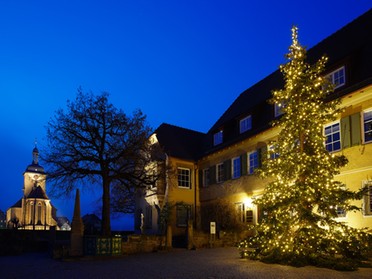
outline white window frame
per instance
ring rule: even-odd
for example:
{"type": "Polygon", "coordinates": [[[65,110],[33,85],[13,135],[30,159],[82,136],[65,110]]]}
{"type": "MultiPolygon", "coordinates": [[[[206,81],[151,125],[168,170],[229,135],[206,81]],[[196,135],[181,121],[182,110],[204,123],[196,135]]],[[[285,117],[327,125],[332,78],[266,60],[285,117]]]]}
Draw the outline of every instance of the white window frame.
{"type": "Polygon", "coordinates": [[[340,121],[336,121],[334,122],[329,123],[325,125],[324,124],[324,129],[325,143],[325,147],[330,153],[339,151],[342,149],[341,134],[341,128],[340,121]],[[331,133],[327,134],[326,135],[326,130],[328,127],[332,127],[331,129],[332,129],[331,133]],[[332,138],[332,140],[331,142],[327,142],[327,138],[329,134],[332,138]],[[337,131],[333,131],[333,127],[337,124],[338,125],[338,129],[337,131]],[[337,133],[339,138],[338,140],[334,140],[333,138],[337,133]],[[339,143],[339,148],[337,149],[335,148],[334,150],[334,145],[337,143],[339,143]],[[328,146],[332,145],[332,149],[330,150],[326,147],[328,146]]]}
{"type": "Polygon", "coordinates": [[[336,206],[336,210],[337,218],[346,218],[346,214],[347,214],[346,212],[342,207],[336,206]]]}
{"type": "Polygon", "coordinates": [[[249,116],[245,117],[244,118],[240,120],[239,125],[240,133],[243,133],[247,131],[252,129],[252,118],[250,114],[249,116]]]}
{"type": "Polygon", "coordinates": [[[224,171],[224,164],[222,163],[216,165],[216,181],[217,183],[221,183],[223,182],[225,178],[223,177],[225,176],[224,171]]]}
{"type": "Polygon", "coordinates": [[[344,85],[345,85],[346,81],[346,77],[345,66],[343,66],[339,68],[326,75],[326,78],[330,80],[335,87],[333,88],[336,89],[344,85]],[[339,77],[342,77],[343,81],[341,82],[338,81],[342,78],[339,77]],[[339,73],[342,73],[342,75],[338,76],[339,73]]]}
{"type": "Polygon", "coordinates": [[[248,174],[253,174],[255,169],[259,167],[259,161],[258,154],[258,150],[254,150],[254,151],[248,153],[247,157],[248,163],[248,174]],[[251,158],[251,156],[254,156],[254,158],[251,158]],[[255,163],[256,161],[256,165],[255,163]]]}
{"type": "Polygon", "coordinates": [[[236,179],[240,177],[241,177],[241,160],[240,156],[236,157],[231,160],[231,171],[232,179],[236,179]]]}
{"type": "Polygon", "coordinates": [[[210,172],[209,168],[205,168],[207,169],[203,169],[203,187],[208,187],[210,184],[210,179],[209,174],[210,176],[210,172]]]}
{"type": "Polygon", "coordinates": [[[191,170],[190,168],[178,167],[177,170],[177,179],[178,187],[181,188],[190,189],[191,187],[191,170]],[[188,177],[188,179],[185,179],[181,177],[188,177]],[[186,171],[189,173],[187,174],[183,173],[186,171]]]}
{"type": "Polygon", "coordinates": [[[368,187],[368,191],[367,192],[363,197],[363,215],[366,217],[372,217],[372,180],[366,180],[362,182],[362,186],[363,188],[367,186],[368,187]]]}
{"type": "Polygon", "coordinates": [[[215,133],[214,132],[213,140],[214,146],[221,144],[223,141],[223,130],[221,130],[219,131],[215,133]]]}
{"type": "Polygon", "coordinates": [[[367,113],[371,113],[372,115],[372,109],[368,109],[368,110],[363,111],[363,124],[362,122],[363,130],[363,141],[364,143],[368,143],[372,142],[372,136],[370,140],[366,140],[366,133],[372,133],[372,118],[367,121],[368,124],[366,125],[365,116],[367,113]],[[367,125],[371,125],[369,129],[366,132],[366,127],[367,125]]]}

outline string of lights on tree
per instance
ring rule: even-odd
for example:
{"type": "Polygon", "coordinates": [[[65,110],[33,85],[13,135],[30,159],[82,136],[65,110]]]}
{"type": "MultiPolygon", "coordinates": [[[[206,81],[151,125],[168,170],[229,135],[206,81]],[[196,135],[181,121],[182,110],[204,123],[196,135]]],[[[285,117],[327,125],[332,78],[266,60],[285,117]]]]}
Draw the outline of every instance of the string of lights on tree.
{"type": "Polygon", "coordinates": [[[328,152],[325,147],[324,124],[336,119],[341,112],[339,100],[327,100],[334,87],[324,75],[327,58],[322,56],[315,64],[309,64],[306,60],[306,49],[298,43],[298,28],[292,27],[292,43],[286,56],[288,62],[280,67],[285,82],[284,89],[273,91],[270,103],[280,105],[283,115],[272,124],[280,128],[279,134],[261,168],[258,172],[260,176],[271,181],[266,187],[264,193],[255,203],[263,212],[261,222],[255,227],[256,235],[239,243],[243,256],[273,262],[298,265],[311,264],[329,266],[341,260],[353,261],[351,269],[355,267],[355,261],[361,260],[368,247],[367,239],[368,235],[362,230],[351,228],[344,223],[336,220],[338,209],[346,212],[360,210],[350,202],[363,198],[363,191],[354,192],[347,189],[346,185],[334,179],[335,175],[339,174],[340,168],[346,165],[348,161],[344,156],[328,152]]]}

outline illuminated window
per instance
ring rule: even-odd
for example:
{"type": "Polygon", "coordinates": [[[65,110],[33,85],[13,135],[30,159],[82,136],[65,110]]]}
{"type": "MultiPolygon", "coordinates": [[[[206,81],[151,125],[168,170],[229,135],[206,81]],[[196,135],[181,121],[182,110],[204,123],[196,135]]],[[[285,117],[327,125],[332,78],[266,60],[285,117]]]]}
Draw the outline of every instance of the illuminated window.
{"type": "Polygon", "coordinates": [[[242,133],[247,131],[251,129],[252,127],[252,120],[251,116],[248,116],[240,120],[240,133],[242,133]]]}
{"type": "Polygon", "coordinates": [[[224,181],[224,165],[223,163],[216,165],[216,179],[217,183],[220,183],[224,181]]]}
{"type": "Polygon", "coordinates": [[[240,177],[241,175],[241,162],[240,157],[237,157],[232,159],[232,178],[235,179],[240,177]]]}
{"type": "Polygon", "coordinates": [[[186,227],[188,223],[188,220],[191,220],[191,206],[189,205],[181,204],[176,206],[176,218],[177,226],[180,227],[186,227]]]}
{"type": "Polygon", "coordinates": [[[249,223],[253,223],[253,210],[248,209],[247,211],[246,209],[246,222],[249,223]]]}
{"type": "Polygon", "coordinates": [[[42,210],[41,204],[39,202],[37,209],[37,220],[38,224],[41,224],[41,220],[42,210]]]}
{"type": "Polygon", "coordinates": [[[223,132],[222,130],[214,134],[214,146],[221,144],[223,141],[223,132]]]}
{"type": "Polygon", "coordinates": [[[256,150],[254,151],[249,153],[248,156],[248,172],[249,174],[253,174],[255,169],[258,168],[259,164],[258,157],[258,151],[256,150]]]}
{"type": "Polygon", "coordinates": [[[327,78],[334,84],[335,88],[335,89],[344,85],[345,83],[345,67],[342,67],[332,72],[325,77],[327,78]]]}
{"type": "Polygon", "coordinates": [[[210,185],[210,178],[209,169],[204,169],[203,172],[203,187],[206,187],[210,185]]]}
{"type": "Polygon", "coordinates": [[[327,150],[330,152],[336,151],[341,149],[341,144],[340,129],[340,125],[338,121],[337,123],[333,123],[327,126],[325,126],[325,132],[324,132],[326,139],[325,145],[327,150]]]}
{"type": "Polygon", "coordinates": [[[235,204],[237,212],[238,220],[243,223],[253,223],[254,220],[253,211],[252,209],[246,208],[245,204],[243,203],[237,203],[235,204]]]}
{"type": "Polygon", "coordinates": [[[372,215],[372,181],[365,181],[363,186],[366,187],[367,187],[367,191],[364,196],[363,205],[364,216],[365,215],[372,215]]]}
{"type": "Polygon", "coordinates": [[[180,168],[179,166],[178,171],[178,187],[185,188],[191,188],[190,169],[186,168],[180,168]]]}
{"type": "Polygon", "coordinates": [[[363,118],[364,138],[364,142],[367,143],[372,141],[372,110],[370,111],[365,111],[363,114],[363,118]]]}

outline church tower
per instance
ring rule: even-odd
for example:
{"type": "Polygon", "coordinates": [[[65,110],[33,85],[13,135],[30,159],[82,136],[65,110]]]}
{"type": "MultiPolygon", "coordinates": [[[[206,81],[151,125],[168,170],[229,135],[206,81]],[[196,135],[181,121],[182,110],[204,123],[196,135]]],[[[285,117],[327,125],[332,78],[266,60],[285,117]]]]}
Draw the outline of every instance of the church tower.
{"type": "Polygon", "coordinates": [[[27,197],[33,189],[34,189],[35,185],[40,186],[45,193],[46,191],[46,175],[45,171],[43,167],[39,165],[38,159],[39,157],[39,152],[37,148],[36,143],[34,148],[32,154],[33,159],[31,164],[27,167],[23,175],[24,177],[24,187],[23,189],[24,193],[24,197],[27,197]]]}
{"type": "Polygon", "coordinates": [[[24,178],[23,190],[23,194],[22,198],[7,210],[7,221],[8,227],[13,228],[31,230],[49,230],[51,226],[57,226],[56,215],[56,209],[52,204],[46,193],[46,173],[43,167],[39,165],[39,152],[35,142],[35,146],[32,152],[32,163],[28,166],[23,174],[24,178]]]}

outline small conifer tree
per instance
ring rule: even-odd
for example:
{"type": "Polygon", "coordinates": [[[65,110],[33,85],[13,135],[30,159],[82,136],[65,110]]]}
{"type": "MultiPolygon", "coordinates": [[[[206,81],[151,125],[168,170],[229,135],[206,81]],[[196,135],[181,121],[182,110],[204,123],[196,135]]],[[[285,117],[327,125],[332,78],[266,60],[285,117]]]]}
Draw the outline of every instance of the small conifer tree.
{"type": "Polygon", "coordinates": [[[274,91],[270,102],[281,106],[283,114],[274,123],[280,130],[277,140],[269,149],[267,158],[259,172],[262,177],[269,179],[263,195],[255,202],[262,211],[262,220],[256,227],[256,235],[250,239],[241,242],[242,255],[265,261],[295,265],[318,265],[342,269],[355,269],[356,263],[362,259],[368,248],[368,235],[364,231],[352,228],[336,220],[339,210],[346,212],[360,210],[350,202],[362,198],[363,191],[354,192],[347,189],[346,185],[334,179],[340,168],[347,164],[347,159],[343,156],[328,152],[325,147],[325,138],[323,134],[324,124],[334,120],[340,113],[339,100],[330,100],[330,94],[334,89],[323,73],[327,59],[323,57],[311,66],[306,60],[306,49],[299,44],[297,27],[292,27],[292,44],[287,55],[288,62],[280,67],[285,82],[284,89],[274,91]],[[244,249],[248,247],[255,249],[244,249]]]}

